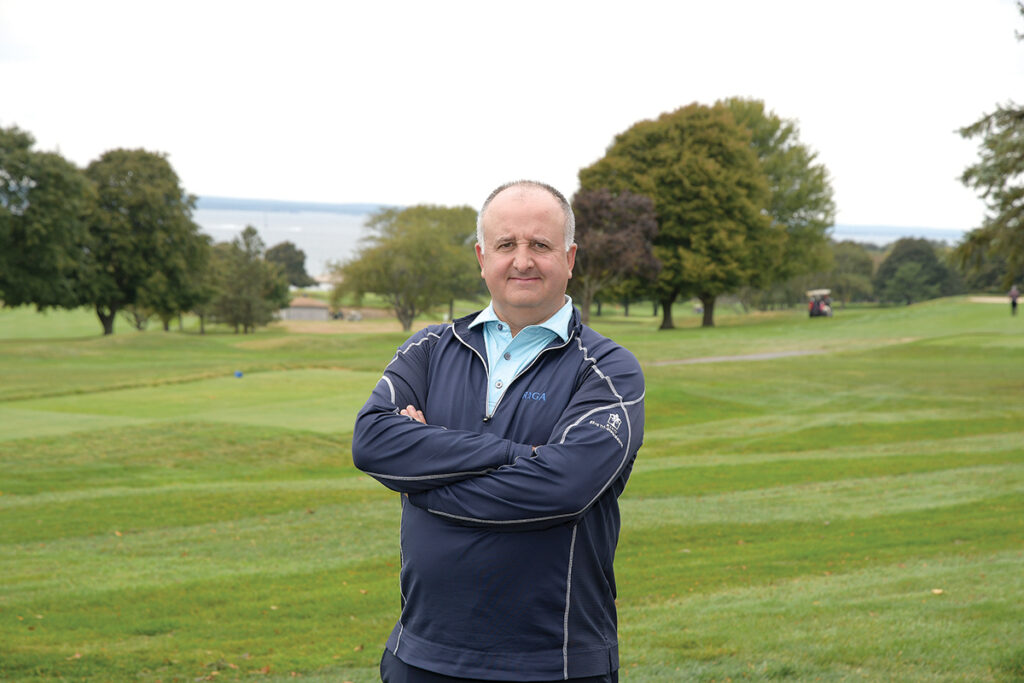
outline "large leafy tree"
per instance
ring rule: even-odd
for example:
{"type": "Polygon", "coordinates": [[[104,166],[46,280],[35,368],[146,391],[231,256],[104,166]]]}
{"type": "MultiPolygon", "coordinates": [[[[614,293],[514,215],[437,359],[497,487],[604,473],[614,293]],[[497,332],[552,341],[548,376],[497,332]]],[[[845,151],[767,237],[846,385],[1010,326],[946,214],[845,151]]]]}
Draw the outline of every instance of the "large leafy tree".
{"type": "Polygon", "coordinates": [[[232,326],[236,332],[248,333],[271,321],[277,311],[289,303],[288,283],[278,266],[265,260],[265,246],[255,227],[247,226],[240,235],[229,243],[216,245],[217,254],[213,261],[219,282],[218,292],[212,302],[213,312],[217,319],[232,326]]]}
{"type": "Polygon", "coordinates": [[[660,229],[654,241],[655,253],[662,266],[656,286],[663,311],[662,329],[672,328],[671,305],[681,295],[697,295],[703,304],[703,326],[712,326],[715,300],[719,295],[737,290],[744,285],[757,285],[776,269],[786,234],[774,225],[767,211],[771,196],[767,180],[752,146],[750,132],[736,121],[729,108],[720,103],[710,107],[695,103],[651,120],[641,121],[616,137],[603,158],[579,172],[581,188],[633,192],[653,199],[660,229]]]}
{"type": "MultiPolygon", "coordinates": [[[[968,139],[980,138],[978,161],[963,171],[961,179],[965,185],[976,190],[985,201],[987,210],[981,226],[968,234],[957,250],[961,263],[968,268],[981,266],[989,254],[1005,255],[1007,266],[1002,285],[1008,286],[1024,274],[1024,108],[1011,101],[996,107],[995,111],[985,115],[974,123],[961,129],[959,134],[968,139]]],[[[1024,3],[1017,2],[1018,10],[1024,17],[1024,3]]],[[[1018,40],[1024,39],[1024,34],[1017,33],[1018,40]]]]}
{"type": "Polygon", "coordinates": [[[88,217],[94,206],[95,194],[92,184],[78,168],[55,153],[34,151],[34,139],[30,134],[15,127],[0,129],[0,299],[6,307],[33,303],[39,309],[54,307],[72,308],[81,305],[88,229],[88,217]]]}
{"type": "Polygon", "coordinates": [[[864,246],[856,242],[847,240],[832,244],[833,258],[833,267],[826,280],[832,291],[832,296],[844,306],[852,300],[869,300],[873,294],[872,279],[874,268],[874,262],[864,246]]]}
{"type": "Polygon", "coordinates": [[[895,242],[891,250],[879,266],[875,274],[873,284],[876,295],[882,302],[903,302],[909,304],[927,299],[956,294],[963,291],[963,286],[958,274],[939,257],[936,245],[926,239],[904,238],[895,242]]]}
{"type": "Polygon", "coordinates": [[[416,316],[436,306],[448,302],[451,315],[453,298],[474,297],[480,292],[479,268],[471,245],[475,237],[476,211],[470,207],[446,207],[430,205],[419,205],[406,208],[385,208],[372,215],[365,224],[370,234],[364,238],[364,245],[351,260],[334,269],[341,279],[332,296],[335,301],[347,293],[360,299],[369,292],[387,298],[404,330],[409,330],[416,316]]]}
{"type": "Polygon", "coordinates": [[[164,330],[168,331],[170,320],[184,312],[195,310],[212,297],[205,279],[205,274],[209,267],[211,256],[211,239],[205,235],[198,235],[185,241],[182,248],[168,254],[169,263],[152,273],[141,286],[137,303],[139,308],[158,317],[164,330]]]}
{"type": "Polygon", "coordinates": [[[85,301],[93,305],[106,333],[111,335],[116,314],[126,307],[157,301],[163,312],[185,310],[188,296],[179,296],[179,291],[189,279],[190,254],[203,245],[198,226],[191,219],[196,198],[185,193],[177,175],[164,155],[139,149],[134,150],[118,149],[107,152],[87,167],[86,174],[94,182],[98,195],[98,207],[91,220],[89,252],[92,261],[85,301]]]}
{"type": "Polygon", "coordinates": [[[581,191],[574,196],[573,207],[576,220],[575,240],[578,246],[572,278],[569,283],[570,292],[578,299],[583,321],[588,323],[591,304],[597,294],[623,282],[628,276],[656,275],[659,265],[653,254],[653,241],[658,229],[653,201],[648,197],[628,192],[613,194],[606,189],[581,191]]]}
{"type": "Polygon", "coordinates": [[[306,253],[290,241],[285,241],[266,249],[266,260],[279,266],[282,270],[289,284],[296,287],[308,287],[317,283],[305,270],[306,253]]]}
{"type": "Polygon", "coordinates": [[[796,276],[822,271],[829,263],[829,231],[834,224],[835,206],[827,167],[817,161],[817,154],[799,140],[799,129],[796,121],[782,118],[771,111],[766,111],[763,101],[730,97],[722,102],[732,113],[738,123],[750,131],[752,144],[770,185],[769,214],[777,227],[785,231],[786,237],[782,258],[774,262],[776,267],[771,279],[778,284],[796,276]]]}

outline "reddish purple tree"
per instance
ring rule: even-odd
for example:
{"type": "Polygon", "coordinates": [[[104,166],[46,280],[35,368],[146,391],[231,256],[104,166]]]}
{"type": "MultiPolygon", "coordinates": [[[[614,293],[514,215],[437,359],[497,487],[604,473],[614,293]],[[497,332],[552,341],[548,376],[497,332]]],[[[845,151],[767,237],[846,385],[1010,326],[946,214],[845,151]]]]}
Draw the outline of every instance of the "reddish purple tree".
{"type": "Polygon", "coordinates": [[[658,226],[653,201],[648,197],[624,191],[615,195],[606,189],[580,191],[573,198],[573,208],[576,219],[576,241],[578,248],[569,291],[577,301],[584,323],[588,322],[591,303],[601,290],[614,286],[629,277],[638,276],[651,280],[661,267],[653,253],[652,242],[658,231],[658,226]]]}

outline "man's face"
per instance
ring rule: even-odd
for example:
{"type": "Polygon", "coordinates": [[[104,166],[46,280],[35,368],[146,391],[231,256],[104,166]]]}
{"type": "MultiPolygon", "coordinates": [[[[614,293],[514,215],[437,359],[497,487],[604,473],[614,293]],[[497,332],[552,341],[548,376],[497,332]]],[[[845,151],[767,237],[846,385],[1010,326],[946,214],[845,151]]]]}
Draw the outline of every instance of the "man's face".
{"type": "Polygon", "coordinates": [[[497,314],[516,329],[541,322],[555,313],[564,303],[564,294],[573,269],[576,248],[574,244],[566,251],[564,234],[565,216],[558,201],[544,189],[527,186],[512,186],[493,198],[485,211],[483,223],[484,244],[476,247],[479,263],[497,314]]]}

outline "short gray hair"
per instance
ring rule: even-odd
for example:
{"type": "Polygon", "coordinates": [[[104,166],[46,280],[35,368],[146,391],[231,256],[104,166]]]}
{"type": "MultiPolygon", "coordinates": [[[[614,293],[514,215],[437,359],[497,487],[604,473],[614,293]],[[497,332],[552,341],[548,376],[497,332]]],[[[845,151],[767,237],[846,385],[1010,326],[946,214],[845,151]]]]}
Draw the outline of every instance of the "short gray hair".
{"type": "Polygon", "coordinates": [[[565,216],[564,232],[565,240],[565,248],[567,252],[574,242],[575,230],[575,217],[571,205],[564,195],[551,185],[542,182],[530,180],[517,180],[502,184],[491,192],[483,204],[478,214],[477,223],[477,241],[483,252],[484,248],[484,236],[483,221],[485,213],[493,199],[502,192],[513,187],[536,188],[546,191],[556,199],[561,207],[565,216]]]}

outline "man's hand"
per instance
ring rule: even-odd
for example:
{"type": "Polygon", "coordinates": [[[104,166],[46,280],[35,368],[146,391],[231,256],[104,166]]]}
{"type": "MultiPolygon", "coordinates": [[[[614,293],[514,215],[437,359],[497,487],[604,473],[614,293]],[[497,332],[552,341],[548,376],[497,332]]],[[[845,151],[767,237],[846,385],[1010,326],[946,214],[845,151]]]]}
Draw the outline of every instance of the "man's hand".
{"type": "Polygon", "coordinates": [[[413,405],[409,405],[400,411],[400,414],[411,418],[423,424],[427,424],[422,411],[418,410],[413,405]]]}

